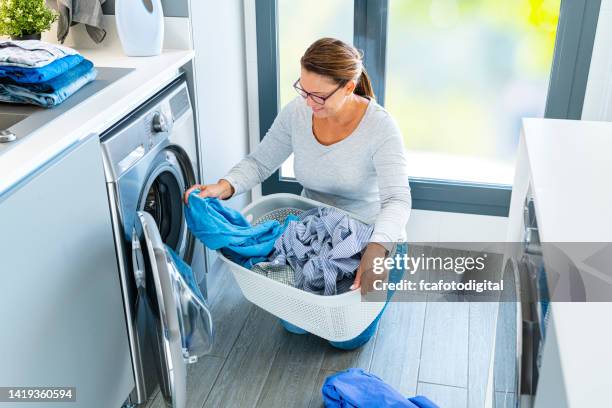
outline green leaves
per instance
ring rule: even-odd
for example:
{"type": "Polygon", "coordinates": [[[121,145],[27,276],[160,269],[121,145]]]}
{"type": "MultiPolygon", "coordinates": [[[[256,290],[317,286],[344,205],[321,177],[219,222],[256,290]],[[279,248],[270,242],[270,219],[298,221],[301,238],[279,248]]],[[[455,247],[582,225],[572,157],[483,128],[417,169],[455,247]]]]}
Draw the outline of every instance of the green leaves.
{"type": "Polygon", "coordinates": [[[45,5],[45,0],[0,0],[0,34],[15,37],[39,33],[49,30],[51,25],[57,18],[57,13],[45,5]]]}

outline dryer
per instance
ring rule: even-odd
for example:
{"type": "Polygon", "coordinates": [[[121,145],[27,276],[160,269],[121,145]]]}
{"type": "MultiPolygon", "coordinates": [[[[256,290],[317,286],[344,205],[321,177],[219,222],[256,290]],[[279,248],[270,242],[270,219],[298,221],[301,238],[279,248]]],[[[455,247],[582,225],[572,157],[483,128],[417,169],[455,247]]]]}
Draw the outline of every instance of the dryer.
{"type": "Polygon", "coordinates": [[[199,181],[199,158],[193,111],[184,74],[100,136],[121,281],[135,383],[129,402],[138,404],[146,402],[158,384],[168,405],[179,408],[186,404],[186,364],[197,363],[198,356],[205,353],[212,343],[212,319],[205,301],[207,296],[205,251],[188,230],[183,210],[182,195],[189,186],[199,181]],[[190,264],[202,294],[198,297],[181,276],[173,254],[190,264]],[[201,339],[198,349],[194,351],[190,344],[194,330],[198,330],[197,336],[201,339]]]}

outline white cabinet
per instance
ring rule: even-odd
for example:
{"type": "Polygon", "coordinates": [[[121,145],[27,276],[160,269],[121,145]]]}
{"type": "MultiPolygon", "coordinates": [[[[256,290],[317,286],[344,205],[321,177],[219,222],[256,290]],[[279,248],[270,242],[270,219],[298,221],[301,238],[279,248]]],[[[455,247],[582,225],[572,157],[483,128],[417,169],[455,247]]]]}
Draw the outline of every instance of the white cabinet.
{"type": "MultiPolygon", "coordinates": [[[[101,155],[97,135],[91,135],[53,159],[35,174],[30,175],[18,185],[0,195],[0,385],[5,386],[49,386],[76,387],[76,402],[67,405],[86,408],[119,408],[133,388],[134,383],[127,337],[126,326],[101,155]]],[[[29,403],[30,407],[50,406],[50,403],[29,403]]]]}
{"type": "MultiPolygon", "coordinates": [[[[522,242],[525,236],[524,208],[527,196],[532,199],[538,234],[541,241],[542,272],[547,279],[551,302],[543,342],[538,361],[539,373],[535,398],[523,397],[521,408],[533,403],[534,408],[608,406],[612,387],[612,326],[609,322],[612,315],[612,275],[607,264],[595,269],[584,261],[594,254],[612,259],[612,191],[609,180],[612,170],[610,155],[612,148],[612,123],[545,119],[524,119],[518,154],[509,216],[507,241],[522,242]],[[570,274],[558,274],[565,269],[556,268],[560,253],[568,260],[567,265],[575,266],[581,281],[573,288],[581,288],[585,295],[570,297],[562,289],[570,274]],[[551,284],[553,272],[557,274],[554,288],[551,284]],[[557,252],[554,248],[562,248],[564,252],[557,252]]],[[[516,348],[524,366],[526,351],[524,339],[516,348]]]]}

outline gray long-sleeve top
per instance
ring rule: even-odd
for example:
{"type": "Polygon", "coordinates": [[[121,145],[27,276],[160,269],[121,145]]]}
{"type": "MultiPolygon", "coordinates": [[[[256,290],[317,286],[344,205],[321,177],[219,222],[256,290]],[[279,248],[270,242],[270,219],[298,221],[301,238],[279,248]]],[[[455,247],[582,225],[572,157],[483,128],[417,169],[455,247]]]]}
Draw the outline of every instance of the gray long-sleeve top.
{"type": "Polygon", "coordinates": [[[284,107],[261,142],[254,151],[234,166],[224,178],[234,187],[236,195],[247,191],[270,176],[290,155],[294,152],[294,168],[296,179],[303,187],[302,195],[356,214],[375,226],[370,242],[390,243],[404,240],[406,227],[411,208],[411,196],[408,181],[407,162],[400,131],[391,116],[372,99],[361,121],[352,134],[339,142],[326,146],[318,142],[312,131],[312,111],[299,95],[284,107]]]}

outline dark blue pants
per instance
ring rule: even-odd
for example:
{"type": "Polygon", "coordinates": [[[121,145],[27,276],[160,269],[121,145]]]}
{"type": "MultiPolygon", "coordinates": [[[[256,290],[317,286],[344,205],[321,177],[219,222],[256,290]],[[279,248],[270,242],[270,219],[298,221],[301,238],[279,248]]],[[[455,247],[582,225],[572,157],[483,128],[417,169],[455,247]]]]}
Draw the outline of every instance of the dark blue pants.
{"type": "MultiPolygon", "coordinates": [[[[376,331],[379,321],[387,306],[389,301],[395,292],[389,290],[387,300],[383,308],[374,320],[364,331],[354,338],[349,340],[337,342],[333,341],[329,341],[329,344],[336,348],[344,350],[352,350],[361,347],[369,341],[376,331]]],[[[281,325],[288,331],[295,334],[303,334],[307,333],[306,331],[281,319],[280,320],[281,325]]],[[[402,270],[394,267],[393,269],[389,271],[389,282],[397,283],[401,280],[403,272],[402,270]]],[[[406,254],[408,249],[407,243],[398,243],[396,250],[396,255],[402,256],[406,254]]]]}

